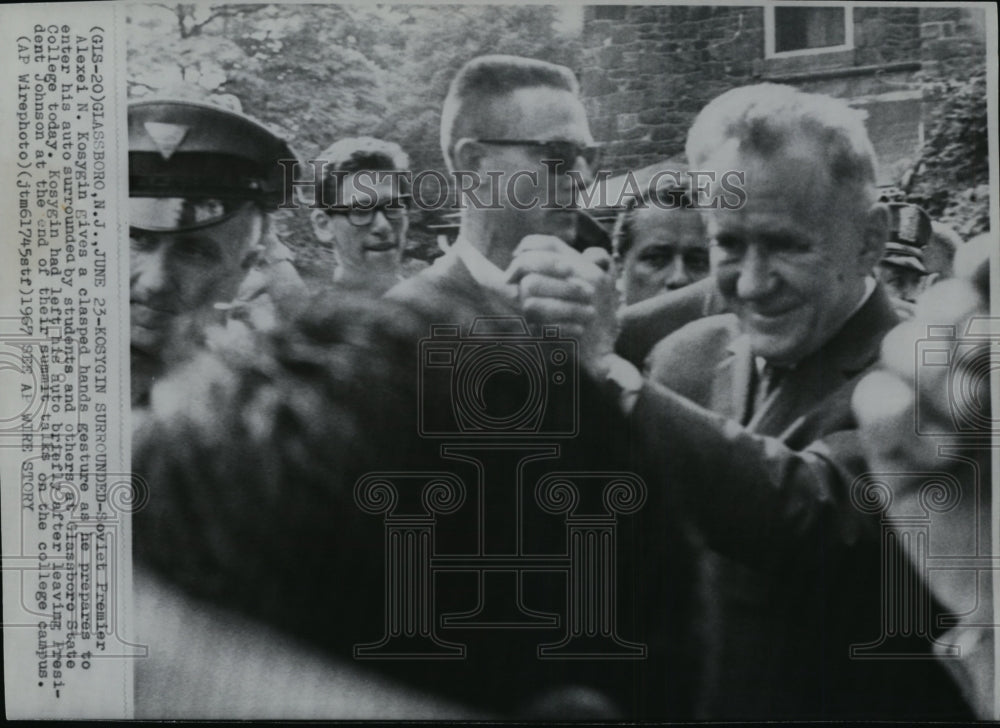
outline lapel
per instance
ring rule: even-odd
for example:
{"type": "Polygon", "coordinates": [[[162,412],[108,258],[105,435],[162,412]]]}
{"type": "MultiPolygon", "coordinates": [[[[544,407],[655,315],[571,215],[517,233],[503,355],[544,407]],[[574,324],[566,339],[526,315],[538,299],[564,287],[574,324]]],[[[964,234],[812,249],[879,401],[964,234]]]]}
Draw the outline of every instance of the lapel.
{"type": "MultiPolygon", "coordinates": [[[[787,374],[775,393],[754,416],[747,429],[771,436],[783,436],[834,392],[878,360],[882,338],[899,320],[880,284],[859,311],[846,322],[836,335],[816,352],[806,358],[787,374]]],[[[747,338],[741,335],[730,346],[733,356],[728,373],[731,395],[728,407],[733,417],[743,422],[751,404],[750,394],[754,365],[747,338]]]]}
{"type": "Polygon", "coordinates": [[[748,336],[739,335],[731,342],[728,348],[730,355],[717,366],[714,375],[715,379],[709,406],[713,411],[718,412],[741,423],[746,421],[750,400],[752,374],[754,363],[748,336]]]}

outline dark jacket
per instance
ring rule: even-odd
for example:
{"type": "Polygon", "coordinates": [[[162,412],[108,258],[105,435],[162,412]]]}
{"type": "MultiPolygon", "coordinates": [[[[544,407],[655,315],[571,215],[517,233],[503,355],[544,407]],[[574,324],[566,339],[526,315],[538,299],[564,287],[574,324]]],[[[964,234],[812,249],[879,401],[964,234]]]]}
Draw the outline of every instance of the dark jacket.
{"type": "Polygon", "coordinates": [[[668,637],[686,641],[683,649],[700,662],[696,716],[707,719],[949,719],[969,717],[954,685],[930,656],[930,644],[917,645],[919,659],[851,659],[851,647],[877,641],[882,631],[882,544],[879,518],[856,507],[850,494],[853,481],[867,470],[849,400],[857,381],[877,362],[881,338],[897,321],[884,292],[880,288],[828,343],[789,372],[775,394],[744,428],[754,375],[754,359],[733,315],[712,316],[684,327],[658,345],[649,358],[652,383],[645,386],[630,417],[635,440],[670,497],[666,527],[686,534],[696,572],[693,585],[676,585],[691,594],[695,628],[668,637]]]}

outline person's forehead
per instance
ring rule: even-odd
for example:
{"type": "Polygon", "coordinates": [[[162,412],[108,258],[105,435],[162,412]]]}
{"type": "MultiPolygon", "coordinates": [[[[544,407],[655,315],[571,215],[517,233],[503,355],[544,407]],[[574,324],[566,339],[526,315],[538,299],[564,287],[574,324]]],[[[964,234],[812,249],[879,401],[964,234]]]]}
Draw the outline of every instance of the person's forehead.
{"type": "Polygon", "coordinates": [[[822,162],[807,149],[782,150],[773,155],[733,153],[718,155],[711,168],[719,180],[723,174],[742,174],[745,197],[742,205],[735,210],[720,208],[709,212],[713,224],[724,227],[741,226],[799,226],[812,227],[829,218],[858,214],[863,211],[853,209],[854,201],[861,198],[854,190],[835,184],[822,162]]]}
{"type": "Polygon", "coordinates": [[[703,218],[698,210],[661,207],[649,202],[645,207],[634,210],[632,226],[636,233],[637,242],[653,241],[658,240],[683,241],[685,245],[703,242],[707,245],[707,240],[703,218]]]}
{"type": "Polygon", "coordinates": [[[585,110],[578,96],[567,90],[544,86],[519,88],[505,97],[495,101],[493,105],[497,123],[504,127],[509,138],[576,141],[589,143],[591,139],[585,110]]]}
{"type": "Polygon", "coordinates": [[[393,195],[400,196],[400,180],[397,175],[394,179],[392,171],[385,170],[383,171],[360,171],[349,174],[343,177],[342,187],[344,195],[344,200],[347,205],[354,199],[359,199],[364,203],[374,194],[379,200],[391,198],[393,195]]]}

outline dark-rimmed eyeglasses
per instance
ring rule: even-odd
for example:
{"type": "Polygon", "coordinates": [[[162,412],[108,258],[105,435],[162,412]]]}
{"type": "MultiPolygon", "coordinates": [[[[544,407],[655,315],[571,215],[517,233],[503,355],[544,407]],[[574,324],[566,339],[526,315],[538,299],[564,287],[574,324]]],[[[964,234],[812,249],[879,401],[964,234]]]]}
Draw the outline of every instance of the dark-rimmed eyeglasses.
{"type": "Polygon", "coordinates": [[[581,145],[571,141],[555,140],[511,139],[489,139],[480,138],[471,140],[479,143],[506,146],[531,146],[543,149],[545,153],[544,159],[562,162],[567,167],[572,167],[579,158],[583,158],[589,168],[593,169],[600,159],[601,147],[596,145],[581,145]]]}
{"type": "Polygon", "coordinates": [[[390,223],[397,223],[407,217],[407,207],[401,200],[392,200],[373,205],[357,206],[335,206],[327,208],[328,213],[346,216],[350,224],[357,227],[364,227],[370,225],[373,221],[377,212],[381,212],[390,223]]]}

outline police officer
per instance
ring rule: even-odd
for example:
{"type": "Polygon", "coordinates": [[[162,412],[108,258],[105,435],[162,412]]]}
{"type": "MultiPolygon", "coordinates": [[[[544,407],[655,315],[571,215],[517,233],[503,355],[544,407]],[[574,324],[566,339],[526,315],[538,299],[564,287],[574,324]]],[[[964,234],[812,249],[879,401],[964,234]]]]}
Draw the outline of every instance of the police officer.
{"type": "Polygon", "coordinates": [[[877,266],[877,277],[884,284],[895,301],[896,312],[906,319],[912,314],[912,305],[929,281],[927,277],[929,272],[925,264],[924,253],[932,232],[931,220],[927,212],[917,205],[903,202],[890,202],[888,206],[891,214],[891,228],[883,256],[877,266]]]}
{"type": "Polygon", "coordinates": [[[223,309],[239,312],[263,325],[274,324],[277,311],[293,302],[305,287],[292,266],[290,253],[276,238],[269,213],[291,196],[280,161],[296,159],[287,143],[260,124],[239,113],[203,103],[177,100],[142,100],[128,105],[131,357],[133,405],[144,403],[153,380],[173,361],[181,357],[186,344],[198,340],[206,324],[224,321],[223,309]]]}

